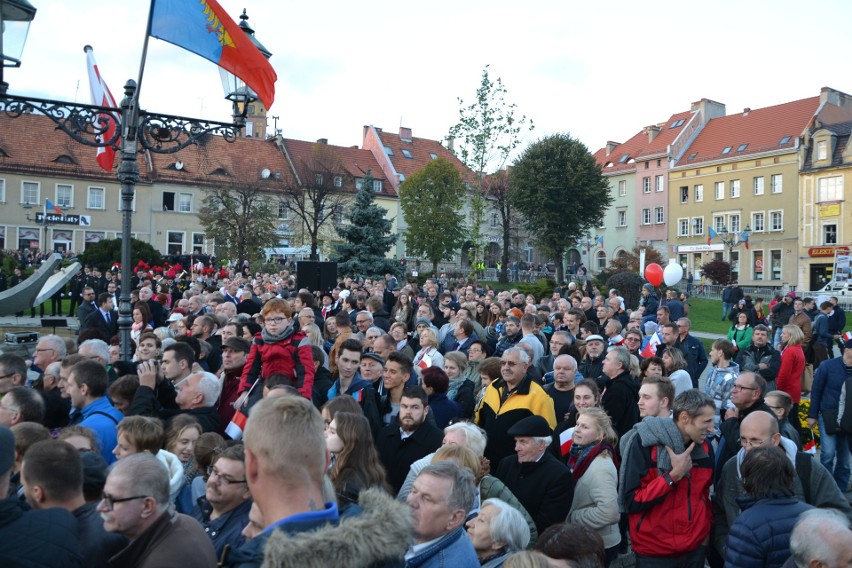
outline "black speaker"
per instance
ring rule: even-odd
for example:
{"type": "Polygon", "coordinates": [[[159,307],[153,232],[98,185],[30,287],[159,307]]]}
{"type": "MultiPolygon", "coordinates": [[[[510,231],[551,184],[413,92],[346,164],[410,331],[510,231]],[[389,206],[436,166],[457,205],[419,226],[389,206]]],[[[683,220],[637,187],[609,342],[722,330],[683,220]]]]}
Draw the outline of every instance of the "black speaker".
{"type": "Polygon", "coordinates": [[[297,286],[300,288],[306,288],[312,292],[323,291],[327,291],[333,289],[337,283],[337,263],[331,262],[299,261],[297,264],[297,286]]]}

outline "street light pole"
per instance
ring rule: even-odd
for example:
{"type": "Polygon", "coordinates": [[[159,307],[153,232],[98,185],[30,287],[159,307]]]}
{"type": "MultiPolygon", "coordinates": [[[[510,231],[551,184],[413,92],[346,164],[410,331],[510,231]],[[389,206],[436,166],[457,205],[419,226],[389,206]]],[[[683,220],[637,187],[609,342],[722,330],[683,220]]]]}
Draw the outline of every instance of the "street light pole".
{"type": "MultiPolygon", "coordinates": [[[[735,232],[730,232],[726,227],[722,227],[717,233],[721,240],[724,246],[728,249],[729,275],[728,284],[733,280],[733,250],[739,246],[741,233],[735,232]]],[[[746,242],[751,231],[750,226],[747,225],[742,234],[746,242]]]]}

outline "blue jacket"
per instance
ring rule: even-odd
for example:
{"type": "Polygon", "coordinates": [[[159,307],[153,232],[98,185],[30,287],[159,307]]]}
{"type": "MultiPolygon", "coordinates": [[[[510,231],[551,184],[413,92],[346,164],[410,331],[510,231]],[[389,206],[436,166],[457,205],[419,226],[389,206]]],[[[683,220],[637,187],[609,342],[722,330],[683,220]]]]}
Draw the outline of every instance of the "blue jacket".
{"type": "Polygon", "coordinates": [[[825,360],[819,366],[815,372],[811,395],[811,402],[808,413],[808,418],[817,418],[818,412],[829,410],[838,409],[840,404],[840,391],[847,377],[842,357],[825,360]]]}
{"type": "Polygon", "coordinates": [[[479,568],[480,564],[472,544],[467,536],[463,526],[455,529],[425,549],[419,552],[414,556],[406,560],[405,568],[479,568]]]}
{"type": "Polygon", "coordinates": [[[739,568],[777,568],[782,566],[790,556],[790,537],[798,516],[813,507],[793,497],[784,497],[759,500],[755,502],[738,500],[745,509],[737,518],[731,528],[728,537],[725,558],[725,566],[739,568]]]}
{"type": "Polygon", "coordinates": [[[124,415],[112,405],[108,398],[104,396],[92,402],[81,410],[82,419],[78,425],[89,428],[95,432],[101,445],[101,455],[109,465],[117,460],[112,452],[117,443],[116,425],[123,419],[124,415]]]}
{"type": "Polygon", "coordinates": [[[250,499],[242,503],[232,510],[214,520],[210,519],[213,509],[207,498],[203,496],[198,499],[191,516],[201,524],[210,538],[215,549],[217,558],[221,558],[223,550],[227,544],[236,549],[246,542],[241,532],[249,522],[249,514],[252,504],[250,499]]]}

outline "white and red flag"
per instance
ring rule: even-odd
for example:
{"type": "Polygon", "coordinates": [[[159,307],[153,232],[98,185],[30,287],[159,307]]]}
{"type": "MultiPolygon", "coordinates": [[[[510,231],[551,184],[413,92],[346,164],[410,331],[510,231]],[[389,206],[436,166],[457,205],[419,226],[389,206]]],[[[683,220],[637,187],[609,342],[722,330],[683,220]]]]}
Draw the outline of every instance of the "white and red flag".
{"type": "MultiPolygon", "coordinates": [[[[87,57],[87,64],[92,104],[105,107],[118,108],[115,100],[105,82],[94,59],[92,47],[88,45],[84,47],[87,57]]],[[[115,134],[119,121],[118,116],[113,113],[102,113],[94,120],[98,121],[97,127],[102,128],[100,121],[108,120],[108,127],[101,137],[101,141],[110,140],[115,134]]],[[[113,147],[97,147],[97,161],[101,168],[111,172],[114,161],[115,151],[113,147]]]]}

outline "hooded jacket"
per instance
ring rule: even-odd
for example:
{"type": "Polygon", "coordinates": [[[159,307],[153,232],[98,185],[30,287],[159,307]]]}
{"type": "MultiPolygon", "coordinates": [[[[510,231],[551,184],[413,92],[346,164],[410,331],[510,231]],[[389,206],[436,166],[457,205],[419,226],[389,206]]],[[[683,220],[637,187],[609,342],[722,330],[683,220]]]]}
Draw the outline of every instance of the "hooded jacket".
{"type": "Polygon", "coordinates": [[[169,478],[169,494],[170,502],[174,503],[185,483],[184,468],[178,457],[174,454],[162,449],[157,452],[156,457],[166,468],[169,478]]]}
{"type": "Polygon", "coordinates": [[[347,508],[339,522],[317,526],[296,528],[291,525],[262,534],[238,549],[227,552],[222,565],[243,568],[328,568],[381,568],[402,567],[404,555],[410,545],[411,516],[407,505],[396,501],[382,490],[374,488],[362,491],[359,496],[359,505],[347,508]]]}

